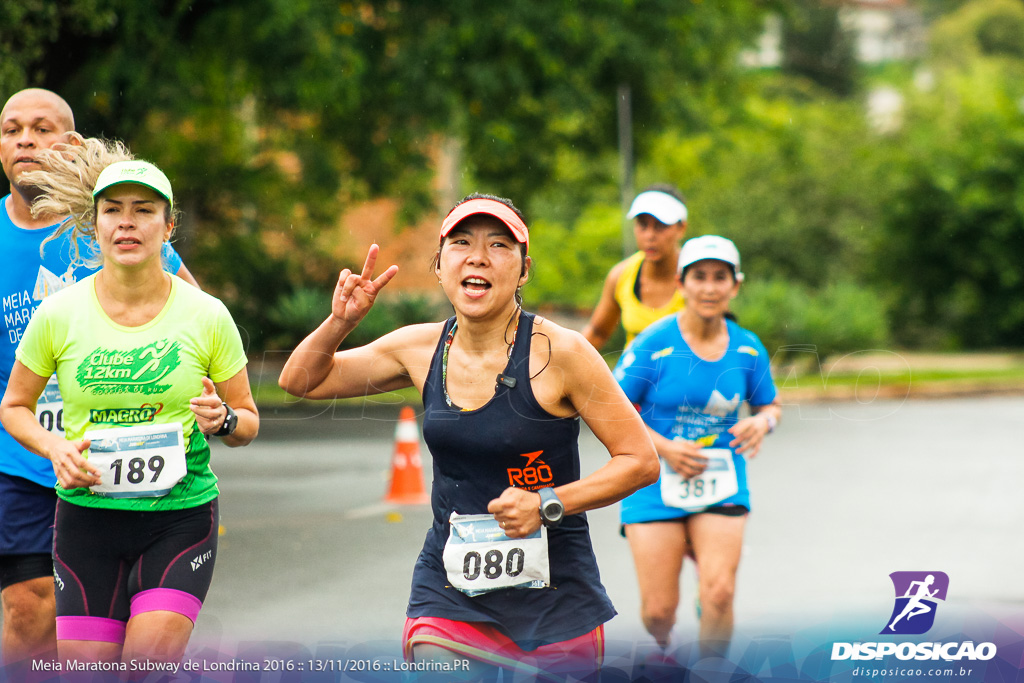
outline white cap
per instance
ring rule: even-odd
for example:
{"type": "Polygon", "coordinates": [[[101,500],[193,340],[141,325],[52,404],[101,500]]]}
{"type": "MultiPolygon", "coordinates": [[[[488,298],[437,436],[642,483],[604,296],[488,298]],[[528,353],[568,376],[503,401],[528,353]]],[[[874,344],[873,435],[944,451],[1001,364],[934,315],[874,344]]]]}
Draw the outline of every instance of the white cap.
{"type": "Polygon", "coordinates": [[[698,261],[709,259],[722,261],[732,265],[737,282],[743,281],[743,274],[740,270],[740,256],[738,250],[732,241],[724,237],[709,235],[686,240],[680,252],[677,269],[677,274],[681,274],[686,267],[698,261]]]}
{"type": "Polygon", "coordinates": [[[688,213],[685,204],[666,192],[657,191],[647,191],[639,194],[632,203],[627,217],[632,219],[641,214],[650,214],[662,223],[668,226],[687,219],[688,213]]]}

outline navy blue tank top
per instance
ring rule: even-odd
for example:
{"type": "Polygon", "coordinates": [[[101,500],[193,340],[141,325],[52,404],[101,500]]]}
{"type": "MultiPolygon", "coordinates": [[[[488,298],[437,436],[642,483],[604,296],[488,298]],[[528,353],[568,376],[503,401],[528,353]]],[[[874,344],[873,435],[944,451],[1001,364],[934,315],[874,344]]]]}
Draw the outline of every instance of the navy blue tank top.
{"type": "Polygon", "coordinates": [[[423,434],[433,460],[432,523],[414,570],[408,617],[436,617],[495,625],[525,651],[583,635],[613,617],[616,613],[600,581],[585,514],[566,516],[558,528],[548,530],[551,587],[538,589],[506,589],[471,597],[450,586],[441,557],[449,532],[449,517],[453,511],[459,514],[487,514],[487,504],[511,485],[530,490],[569,483],[580,478],[578,443],[579,418],[557,418],[541,408],[533,394],[528,370],[534,315],[521,312],[513,352],[504,374],[516,380],[514,388],[499,383],[492,399],[478,410],[466,411],[446,403],[442,381],[442,355],[444,342],[456,319],[447,320],[432,360],[423,391],[425,412],[423,434]]]}

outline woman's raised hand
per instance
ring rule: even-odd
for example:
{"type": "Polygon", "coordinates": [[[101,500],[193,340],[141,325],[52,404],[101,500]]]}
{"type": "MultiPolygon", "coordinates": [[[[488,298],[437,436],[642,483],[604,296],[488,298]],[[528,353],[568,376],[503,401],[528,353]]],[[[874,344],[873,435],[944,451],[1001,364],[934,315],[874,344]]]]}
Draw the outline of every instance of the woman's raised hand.
{"type": "Polygon", "coordinates": [[[398,265],[393,265],[375,279],[371,279],[379,250],[378,244],[371,244],[361,274],[356,274],[348,269],[341,270],[332,301],[332,315],[336,318],[354,325],[361,321],[372,306],[378,293],[398,273],[398,265]]]}

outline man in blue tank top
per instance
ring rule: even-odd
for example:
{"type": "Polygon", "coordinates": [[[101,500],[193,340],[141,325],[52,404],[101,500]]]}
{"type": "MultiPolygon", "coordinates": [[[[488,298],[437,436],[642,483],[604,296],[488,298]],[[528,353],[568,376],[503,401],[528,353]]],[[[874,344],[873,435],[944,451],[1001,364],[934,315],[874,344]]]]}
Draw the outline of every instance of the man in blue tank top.
{"type": "MultiPolygon", "coordinates": [[[[64,218],[60,216],[31,216],[31,205],[39,190],[20,182],[24,173],[41,169],[34,157],[55,144],[68,141],[65,134],[75,129],[72,109],[54,92],[32,88],[15,93],[0,112],[0,162],[10,185],[10,194],[0,200],[0,253],[5,261],[0,271],[0,304],[3,316],[0,343],[0,395],[6,390],[17,347],[27,323],[43,298],[94,272],[93,268],[74,262],[72,243],[65,237],[42,245],[64,218]]],[[[56,479],[50,462],[23,449],[0,425],[0,601],[3,609],[2,652],[5,663],[51,655],[55,652],[55,609],[51,552],[56,495],[54,489],[56,479]]],[[[54,381],[37,403],[37,416],[46,428],[62,432],[62,402],[54,381]]],[[[177,253],[168,245],[164,254],[165,269],[196,285],[177,253]]]]}

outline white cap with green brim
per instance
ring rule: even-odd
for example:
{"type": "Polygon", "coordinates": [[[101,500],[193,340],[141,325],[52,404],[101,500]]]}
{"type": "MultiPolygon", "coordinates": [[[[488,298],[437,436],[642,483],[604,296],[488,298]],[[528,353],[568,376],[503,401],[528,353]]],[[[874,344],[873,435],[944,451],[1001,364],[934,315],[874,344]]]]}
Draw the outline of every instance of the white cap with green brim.
{"type": "Polygon", "coordinates": [[[173,208],[173,195],[170,182],[164,173],[151,163],[139,160],[116,162],[106,167],[100,174],[93,192],[93,198],[97,197],[105,190],[116,185],[130,183],[142,185],[151,189],[167,200],[173,208]]]}

